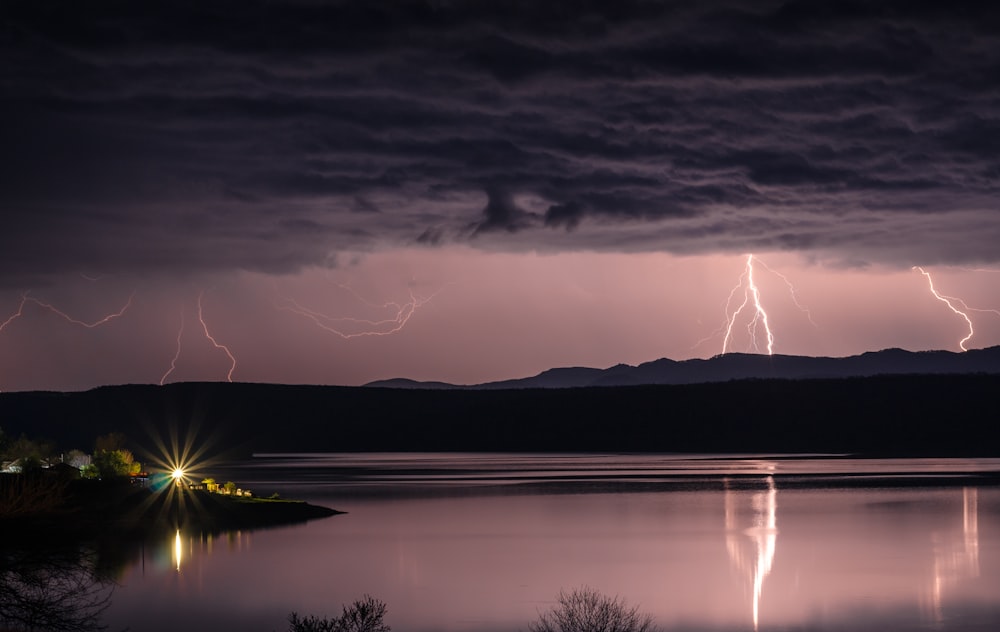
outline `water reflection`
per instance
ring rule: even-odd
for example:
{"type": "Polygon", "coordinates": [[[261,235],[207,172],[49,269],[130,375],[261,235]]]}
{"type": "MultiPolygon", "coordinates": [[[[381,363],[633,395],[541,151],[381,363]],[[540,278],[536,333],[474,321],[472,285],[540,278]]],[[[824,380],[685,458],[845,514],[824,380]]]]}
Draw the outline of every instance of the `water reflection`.
{"type": "Polygon", "coordinates": [[[764,582],[773,567],[778,530],[776,522],[777,490],[772,476],[766,476],[767,489],[750,495],[732,490],[727,480],[724,496],[726,544],[730,559],[737,572],[746,577],[752,588],[751,608],[753,628],[758,631],[760,604],[764,582]],[[749,508],[742,504],[749,498],[749,508]]]}
{"type": "Polygon", "coordinates": [[[154,541],[152,547],[143,546],[137,557],[141,557],[141,566],[144,576],[147,556],[151,556],[152,568],[161,570],[167,567],[167,560],[169,556],[169,566],[174,572],[183,574],[185,570],[194,567],[213,554],[217,541],[221,539],[225,544],[225,550],[231,553],[239,553],[249,550],[251,544],[253,531],[236,530],[219,533],[195,531],[191,532],[178,528],[173,535],[161,540],[154,541]]]}
{"type": "MultiPolygon", "coordinates": [[[[1000,490],[990,478],[981,486],[961,487],[948,472],[962,471],[967,463],[934,463],[944,482],[936,486],[908,480],[909,473],[921,473],[921,463],[866,464],[857,471],[879,475],[840,488],[823,475],[815,486],[796,472],[805,466],[766,456],[725,461],[735,470],[700,485],[650,486],[648,475],[634,475],[639,458],[593,459],[602,467],[580,471],[577,457],[525,458],[513,465],[460,457],[450,464],[442,455],[431,468],[410,467],[417,459],[399,459],[405,494],[360,493],[354,471],[329,475],[307,468],[307,483],[294,491],[305,496],[318,480],[332,491],[311,499],[349,511],[342,518],[271,530],[202,535],[183,530],[160,536],[148,550],[151,571],[127,573],[108,616],[112,627],[157,632],[233,629],[260,632],[282,629],[290,610],[328,616],[331,605],[367,592],[387,602],[391,627],[416,632],[490,632],[525,629],[561,590],[586,584],[608,595],[620,595],[652,615],[661,630],[771,631],[794,629],[859,632],[881,629],[928,629],[966,632],[998,628],[1000,577],[1000,490]],[[425,492],[423,476],[445,481],[452,466],[458,471],[452,482],[462,493],[425,492]],[[500,479],[490,485],[465,478],[482,473],[500,479]],[[885,470],[901,475],[886,485],[885,470]],[[517,477],[528,467],[530,482],[517,477]]],[[[269,479],[284,491],[301,479],[269,479]]],[[[366,482],[381,474],[376,466],[361,471],[366,482]]],[[[842,467],[840,462],[819,468],[824,474],[842,467]]],[[[366,464],[358,455],[351,466],[366,464]]]]}
{"type": "Polygon", "coordinates": [[[978,488],[963,488],[963,517],[961,533],[956,530],[939,531],[933,532],[934,556],[930,597],[931,614],[935,622],[943,621],[942,602],[944,594],[955,587],[961,580],[979,577],[979,531],[978,488]]]}
{"type": "MultiPolygon", "coordinates": [[[[724,495],[725,534],[726,549],[732,566],[743,579],[749,595],[752,626],[755,631],[760,629],[760,612],[764,585],[774,566],[778,530],[777,525],[777,488],[773,475],[767,475],[763,482],[765,489],[754,491],[745,489],[751,483],[744,479],[738,485],[728,478],[725,482],[724,495]]],[[[961,526],[931,529],[931,543],[932,563],[919,573],[929,585],[921,600],[924,619],[940,625],[944,620],[943,603],[950,592],[956,597],[962,594],[959,583],[980,577],[979,502],[979,488],[966,487],[961,489],[961,526]]],[[[941,492],[942,496],[954,498],[954,492],[941,492]]],[[[882,595],[873,594],[871,598],[886,598],[882,595]]],[[[823,580],[821,574],[815,579],[823,580]]]]}
{"type": "Polygon", "coordinates": [[[173,553],[173,559],[176,571],[180,572],[181,568],[182,554],[182,542],[179,528],[175,533],[173,553]]]}

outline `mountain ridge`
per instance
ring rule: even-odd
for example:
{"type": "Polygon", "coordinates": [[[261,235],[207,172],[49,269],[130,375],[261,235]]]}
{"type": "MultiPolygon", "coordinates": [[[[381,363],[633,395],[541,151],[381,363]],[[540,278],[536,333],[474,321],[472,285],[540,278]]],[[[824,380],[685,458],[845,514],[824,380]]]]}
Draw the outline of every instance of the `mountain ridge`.
{"type": "Polygon", "coordinates": [[[364,387],[445,390],[492,390],[538,388],[571,388],[652,385],[676,385],[721,382],[744,379],[820,379],[876,376],[881,375],[942,375],[980,373],[1000,373],[1000,346],[959,352],[939,350],[915,351],[893,348],[842,357],[749,354],[745,353],[727,353],[704,359],[674,360],[663,358],[635,365],[617,364],[606,369],[587,367],[559,367],[546,370],[533,376],[466,385],[435,381],[420,381],[404,378],[394,378],[369,382],[364,387]]]}

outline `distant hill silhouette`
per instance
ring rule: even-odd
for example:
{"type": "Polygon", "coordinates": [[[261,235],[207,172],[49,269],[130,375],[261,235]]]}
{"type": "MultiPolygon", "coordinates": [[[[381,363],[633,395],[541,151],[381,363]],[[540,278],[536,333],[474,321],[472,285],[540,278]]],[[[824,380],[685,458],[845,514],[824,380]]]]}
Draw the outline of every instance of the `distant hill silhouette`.
{"type": "Polygon", "coordinates": [[[429,389],[472,389],[483,390],[539,388],[576,388],[583,387],[709,383],[745,379],[801,379],[867,377],[881,375],[895,375],[1000,374],[1000,346],[958,353],[946,351],[925,351],[913,352],[900,349],[890,349],[842,358],[729,353],[711,358],[680,361],[661,359],[634,366],[621,364],[605,369],[578,367],[550,369],[532,377],[469,385],[458,385],[439,382],[422,382],[399,378],[372,382],[365,386],[392,388],[429,389]]]}
{"type": "Polygon", "coordinates": [[[457,389],[453,390],[220,383],[108,386],[81,393],[0,393],[0,426],[8,437],[26,436],[51,440],[58,450],[92,450],[96,436],[122,431],[142,461],[170,436],[194,437],[190,450],[237,459],[257,452],[462,451],[740,453],[846,453],[889,456],[1000,456],[1000,426],[997,419],[1000,373],[960,375],[887,375],[867,377],[810,379],[749,379],[697,384],[567,388],[457,389]]]}

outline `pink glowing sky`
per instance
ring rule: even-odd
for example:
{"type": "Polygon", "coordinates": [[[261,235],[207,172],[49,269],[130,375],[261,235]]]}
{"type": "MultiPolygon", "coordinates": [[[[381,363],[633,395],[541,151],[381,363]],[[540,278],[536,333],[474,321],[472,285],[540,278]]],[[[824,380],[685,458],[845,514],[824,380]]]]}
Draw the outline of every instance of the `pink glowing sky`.
{"type": "MultiPolygon", "coordinates": [[[[79,389],[110,383],[160,381],[178,355],[168,380],[227,380],[232,362],[206,335],[197,319],[198,295],[210,334],[236,359],[233,380],[351,384],[395,376],[466,383],[525,376],[553,367],[705,357],[721,352],[726,300],[751,252],[794,284],[815,325],[793,303],[783,280],[763,270],[756,275],[779,353],[841,356],[890,347],[956,350],[968,332],[965,321],[932,295],[915,265],[932,272],[940,291],[980,310],[1000,310],[1000,171],[994,139],[1000,135],[1000,96],[994,87],[1000,52],[997,10],[990,5],[876,2],[853,5],[756,0],[663,3],[463,2],[212,2],[155,0],[138,4],[73,4],[54,11],[44,2],[5,3],[0,17],[0,324],[0,389],[79,389]],[[387,302],[402,307],[405,325],[391,335],[342,338],[317,326],[327,316],[377,321],[395,317],[387,302]],[[121,309],[135,292],[123,316],[89,329],[46,310],[43,302],[88,325],[121,309]]],[[[968,348],[1000,344],[1000,314],[979,310],[968,348]]],[[[340,321],[341,333],[358,333],[364,323],[340,321]]],[[[734,340],[733,350],[749,350],[745,335],[734,340]]]]}
{"type": "MultiPolygon", "coordinates": [[[[0,372],[4,390],[48,389],[73,390],[118,383],[158,383],[177,360],[165,381],[225,380],[232,364],[224,351],[212,345],[198,319],[198,296],[202,295],[202,314],[212,336],[236,358],[235,381],[355,385],[391,377],[471,383],[531,375],[556,366],[606,366],[668,358],[710,357],[722,351],[727,298],[743,272],[746,257],[735,255],[676,256],[660,253],[623,254],[603,253],[499,253],[454,247],[435,249],[404,249],[361,255],[338,269],[310,268],[289,276],[242,272],[225,277],[158,280],[111,275],[92,281],[77,275],[35,290],[29,295],[89,324],[133,301],[121,316],[92,329],[73,323],[30,300],[0,334],[0,372]],[[317,314],[385,323],[316,320],[284,309],[291,300],[317,314]],[[411,301],[411,295],[423,301],[397,330],[397,308],[411,301]],[[392,332],[345,338],[340,333],[392,332]],[[340,334],[324,329],[319,323],[339,328],[340,334]]],[[[754,276],[774,334],[774,353],[841,356],[890,347],[957,350],[968,329],[964,321],[931,295],[925,278],[912,268],[872,267],[862,270],[811,264],[796,254],[756,254],[757,259],[795,284],[798,308],[784,280],[757,263],[754,276]]],[[[931,267],[938,290],[981,309],[1000,306],[997,271],[931,267]]],[[[969,311],[976,330],[968,348],[1000,344],[1000,313],[969,311]]],[[[745,330],[751,314],[747,309],[736,323],[729,351],[764,352],[762,340],[755,349],[745,330]]],[[[1,299],[5,317],[17,313],[21,295],[7,291],[1,299]]],[[[730,315],[744,294],[741,289],[730,306],[730,315]]]]}

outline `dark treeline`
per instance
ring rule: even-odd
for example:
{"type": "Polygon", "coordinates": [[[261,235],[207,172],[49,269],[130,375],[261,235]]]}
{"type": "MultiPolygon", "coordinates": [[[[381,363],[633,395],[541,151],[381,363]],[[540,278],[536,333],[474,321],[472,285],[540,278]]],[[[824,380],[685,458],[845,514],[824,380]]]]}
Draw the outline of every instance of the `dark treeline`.
{"type": "Polygon", "coordinates": [[[183,437],[194,426],[214,450],[237,456],[258,452],[305,451],[523,451],[792,452],[860,453],[873,455],[996,456],[1000,453],[1000,428],[995,424],[999,375],[892,376],[821,380],[749,380],[710,384],[489,391],[454,391],[253,384],[192,383],[158,386],[114,386],[78,393],[0,393],[0,427],[9,437],[21,433],[49,439],[66,448],[91,445],[94,436],[117,431],[142,444],[151,436],[168,437],[172,428],[183,437]]]}

